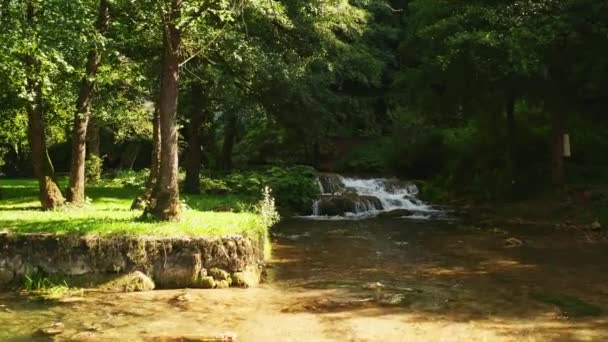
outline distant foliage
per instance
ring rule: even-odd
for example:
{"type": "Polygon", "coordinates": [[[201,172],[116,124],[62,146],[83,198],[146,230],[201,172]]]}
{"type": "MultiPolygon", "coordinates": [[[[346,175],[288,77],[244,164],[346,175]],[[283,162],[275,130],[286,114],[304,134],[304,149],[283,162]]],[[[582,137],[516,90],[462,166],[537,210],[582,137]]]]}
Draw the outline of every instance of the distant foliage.
{"type": "Polygon", "coordinates": [[[131,170],[119,171],[117,175],[113,179],[109,181],[112,185],[121,186],[127,188],[143,189],[144,188],[149,175],[149,169],[143,169],[138,171],[131,170]]]}
{"type": "Polygon", "coordinates": [[[387,169],[387,156],[389,149],[389,143],[391,142],[386,139],[378,139],[363,145],[357,148],[337,163],[336,168],[338,172],[361,174],[378,174],[385,173],[387,169]]]}

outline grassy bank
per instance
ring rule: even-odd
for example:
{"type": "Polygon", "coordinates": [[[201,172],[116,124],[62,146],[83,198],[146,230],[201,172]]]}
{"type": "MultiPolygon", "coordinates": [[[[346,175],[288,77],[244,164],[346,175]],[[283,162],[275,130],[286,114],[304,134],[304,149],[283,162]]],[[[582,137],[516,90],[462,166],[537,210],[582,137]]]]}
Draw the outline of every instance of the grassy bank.
{"type": "MultiPolygon", "coordinates": [[[[39,208],[37,181],[30,179],[0,179],[0,230],[7,230],[17,233],[93,234],[100,235],[124,234],[131,235],[160,235],[164,236],[207,235],[217,236],[229,234],[240,234],[257,237],[265,235],[267,230],[262,218],[254,209],[254,198],[235,195],[213,195],[181,196],[185,207],[182,220],[176,223],[157,222],[140,219],[141,211],[130,211],[131,202],[139,192],[137,188],[126,187],[106,182],[87,187],[87,195],[90,199],[90,203],[82,208],[67,207],[57,211],[43,212],[39,208]]],[[[66,181],[61,179],[60,186],[65,189],[66,181]]]]}

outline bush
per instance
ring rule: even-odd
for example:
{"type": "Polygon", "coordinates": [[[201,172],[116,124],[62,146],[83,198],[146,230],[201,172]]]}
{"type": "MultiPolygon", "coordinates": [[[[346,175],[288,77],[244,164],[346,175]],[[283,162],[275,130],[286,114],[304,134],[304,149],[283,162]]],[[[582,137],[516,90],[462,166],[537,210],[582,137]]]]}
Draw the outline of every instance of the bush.
{"type": "Polygon", "coordinates": [[[110,182],[112,185],[124,187],[125,188],[144,189],[146,183],[149,176],[149,169],[141,169],[143,170],[136,171],[132,170],[120,171],[117,174],[110,182]]]}
{"type": "Polygon", "coordinates": [[[316,172],[313,168],[305,166],[295,166],[290,168],[274,167],[266,170],[258,171],[244,171],[232,173],[219,178],[210,178],[206,177],[201,180],[201,187],[204,192],[212,194],[236,194],[250,196],[259,196],[263,188],[267,186],[271,188],[276,199],[276,203],[278,207],[284,210],[290,210],[301,213],[309,212],[313,202],[319,196],[319,189],[316,180],[317,176],[316,172]]]}
{"type": "Polygon", "coordinates": [[[102,168],[102,159],[95,155],[90,155],[88,160],[86,160],[85,165],[85,170],[87,181],[92,183],[96,183],[101,180],[102,168]]]}

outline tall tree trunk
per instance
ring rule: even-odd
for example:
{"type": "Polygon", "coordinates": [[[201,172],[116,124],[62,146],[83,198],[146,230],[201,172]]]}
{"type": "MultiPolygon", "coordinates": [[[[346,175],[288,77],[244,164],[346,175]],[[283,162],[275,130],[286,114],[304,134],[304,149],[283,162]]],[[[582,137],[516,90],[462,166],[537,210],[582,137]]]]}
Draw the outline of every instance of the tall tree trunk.
{"type": "Polygon", "coordinates": [[[517,182],[517,147],[517,132],[515,114],[515,96],[509,91],[506,98],[506,105],[507,137],[507,154],[506,158],[507,170],[507,174],[509,178],[509,189],[511,193],[511,197],[515,195],[515,190],[517,182]]]}
{"type": "Polygon", "coordinates": [[[188,144],[186,160],[186,177],[184,187],[185,193],[198,194],[201,192],[200,185],[200,178],[202,158],[202,138],[201,133],[206,109],[203,97],[203,85],[198,81],[194,81],[191,86],[191,103],[188,144]]]}
{"type": "Polygon", "coordinates": [[[141,210],[146,208],[150,200],[158,182],[159,169],[160,165],[161,142],[160,119],[157,105],[154,112],[153,123],[153,145],[151,159],[150,173],[147,180],[146,187],[143,193],[132,202],[131,210],[141,210]]]}
{"type": "Polygon", "coordinates": [[[161,84],[159,98],[159,107],[161,138],[161,153],[158,183],[154,192],[153,198],[147,211],[160,220],[178,220],[180,216],[179,189],[178,180],[178,132],[176,122],[177,107],[179,87],[179,66],[178,57],[181,41],[181,32],[176,25],[181,14],[181,0],[170,0],[169,13],[161,13],[164,17],[163,30],[163,52],[161,76],[161,84]]]}
{"type": "MultiPolygon", "coordinates": [[[[39,182],[40,198],[42,208],[46,210],[55,209],[63,205],[65,200],[55,180],[54,169],[47,151],[45,126],[46,126],[42,95],[42,86],[39,80],[40,63],[31,53],[25,57],[25,64],[28,76],[26,83],[26,88],[29,95],[27,103],[28,123],[28,138],[32,154],[32,160],[34,172],[39,182]]],[[[33,3],[30,0],[27,5],[27,20],[29,25],[34,26],[36,13],[33,3]]]]}
{"type": "Polygon", "coordinates": [[[554,185],[558,189],[562,188],[565,183],[564,156],[564,121],[563,108],[555,107],[552,112],[552,138],[551,157],[552,165],[552,180],[554,185]]]}
{"type": "MultiPolygon", "coordinates": [[[[68,192],[68,200],[76,205],[82,205],[85,200],[85,166],[86,146],[87,128],[90,115],[91,103],[94,85],[94,80],[102,56],[96,48],[89,50],[85,74],[82,79],[79,96],[77,101],[72,133],[72,150],[69,187],[68,192]]],[[[109,19],[109,13],[108,0],[100,0],[98,9],[97,30],[103,36],[107,31],[109,19]]]]}
{"type": "Polygon", "coordinates": [[[222,170],[229,171],[232,169],[232,153],[237,131],[238,118],[235,113],[231,113],[227,115],[226,120],[224,131],[224,139],[222,147],[221,160],[220,165],[222,170]]]}

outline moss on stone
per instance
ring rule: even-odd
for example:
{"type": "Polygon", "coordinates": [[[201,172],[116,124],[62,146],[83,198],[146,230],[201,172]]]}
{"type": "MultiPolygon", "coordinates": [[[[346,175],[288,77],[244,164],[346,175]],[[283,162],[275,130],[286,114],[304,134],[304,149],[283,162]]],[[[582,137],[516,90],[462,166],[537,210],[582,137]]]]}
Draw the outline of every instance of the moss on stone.
{"type": "Polygon", "coordinates": [[[201,288],[207,289],[211,289],[216,287],[216,283],[212,276],[205,276],[203,277],[201,277],[200,282],[201,288]]]}

